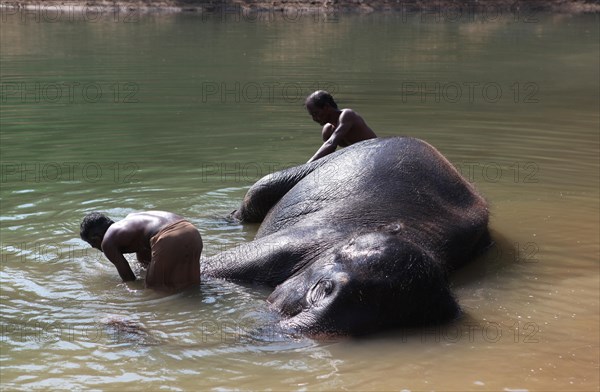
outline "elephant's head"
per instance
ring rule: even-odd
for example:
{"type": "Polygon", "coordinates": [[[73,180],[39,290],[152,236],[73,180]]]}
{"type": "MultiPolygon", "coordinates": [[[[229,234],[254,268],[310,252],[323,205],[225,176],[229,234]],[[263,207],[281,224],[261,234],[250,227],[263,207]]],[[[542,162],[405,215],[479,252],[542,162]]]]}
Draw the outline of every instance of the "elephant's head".
{"type": "Polygon", "coordinates": [[[300,332],[312,334],[329,333],[359,334],[388,327],[421,325],[449,320],[458,314],[459,309],[449,289],[443,266],[420,248],[399,236],[396,232],[388,231],[358,235],[323,259],[312,263],[278,286],[268,298],[272,306],[284,316],[281,326],[300,332]]]}

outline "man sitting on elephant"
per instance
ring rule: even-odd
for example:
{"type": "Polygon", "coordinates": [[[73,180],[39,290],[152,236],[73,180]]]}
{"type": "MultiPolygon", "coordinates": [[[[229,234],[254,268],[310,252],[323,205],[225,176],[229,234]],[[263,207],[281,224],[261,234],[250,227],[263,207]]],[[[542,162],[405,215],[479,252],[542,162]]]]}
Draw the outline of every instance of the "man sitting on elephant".
{"type": "Polygon", "coordinates": [[[305,104],[306,108],[313,120],[323,126],[322,131],[322,136],[324,143],[308,162],[309,163],[333,152],[338,145],[344,147],[348,146],[357,142],[377,137],[373,131],[366,123],[364,119],[357,113],[351,109],[339,109],[331,94],[326,91],[320,90],[314,92],[306,99],[305,104]]]}

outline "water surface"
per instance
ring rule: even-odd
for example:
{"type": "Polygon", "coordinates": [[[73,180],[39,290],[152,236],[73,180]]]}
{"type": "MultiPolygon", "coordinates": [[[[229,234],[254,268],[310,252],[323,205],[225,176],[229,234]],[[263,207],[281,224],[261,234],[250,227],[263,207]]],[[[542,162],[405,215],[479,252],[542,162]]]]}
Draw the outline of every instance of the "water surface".
{"type": "Polygon", "coordinates": [[[529,23],[506,16],[492,20],[431,21],[418,15],[341,15],[331,19],[270,17],[259,21],[227,16],[149,15],[127,22],[104,17],[97,21],[61,20],[51,23],[4,18],[0,27],[1,124],[1,262],[2,386],[9,389],[121,389],[437,390],[598,390],[599,381],[599,177],[598,16],[540,15],[529,23]],[[162,209],[185,215],[200,229],[208,255],[253,238],[257,226],[242,226],[225,220],[252,183],[269,172],[305,162],[320,145],[319,129],[302,107],[304,97],[317,88],[331,89],[341,106],[355,108],[380,136],[406,135],[422,138],[439,148],[482,192],[491,204],[491,229],[498,246],[453,277],[453,288],[464,311],[463,317],[448,326],[388,333],[364,339],[328,339],[319,341],[283,335],[272,326],[276,317],[265,306],[269,288],[238,285],[218,280],[205,280],[200,288],[169,296],[143,289],[143,280],[123,284],[111,263],[78,239],[79,222],[86,213],[97,209],[118,220],[139,209],[162,209]]]}

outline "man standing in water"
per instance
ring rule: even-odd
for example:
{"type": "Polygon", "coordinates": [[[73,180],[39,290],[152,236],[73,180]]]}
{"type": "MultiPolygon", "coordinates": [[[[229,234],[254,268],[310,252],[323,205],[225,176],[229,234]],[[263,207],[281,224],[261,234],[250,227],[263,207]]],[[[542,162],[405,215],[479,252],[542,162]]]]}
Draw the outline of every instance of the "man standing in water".
{"type": "Polygon", "coordinates": [[[323,126],[322,131],[322,136],[324,143],[308,162],[314,161],[335,151],[337,145],[345,147],[363,140],[371,139],[377,137],[374,132],[366,123],[363,118],[351,109],[339,109],[332,96],[326,91],[320,90],[313,93],[305,99],[305,104],[306,108],[313,120],[323,126]]]}
{"type": "Polygon", "coordinates": [[[192,224],[176,214],[163,211],[149,211],[129,214],[126,218],[116,223],[102,213],[94,212],[86,215],[80,227],[80,237],[94,248],[102,251],[109,260],[115,265],[121,278],[125,281],[132,281],[136,278],[124,254],[135,252],[139,262],[147,268],[145,284],[147,288],[162,289],[172,289],[176,290],[200,283],[200,265],[199,260],[203,245],[201,237],[198,231],[192,224]]]}

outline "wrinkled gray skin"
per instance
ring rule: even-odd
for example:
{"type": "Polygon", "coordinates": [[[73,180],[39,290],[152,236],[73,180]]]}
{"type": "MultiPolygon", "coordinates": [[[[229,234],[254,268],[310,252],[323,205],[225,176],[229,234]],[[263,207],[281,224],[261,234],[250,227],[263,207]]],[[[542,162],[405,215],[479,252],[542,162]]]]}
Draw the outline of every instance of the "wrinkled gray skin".
{"type": "Polygon", "coordinates": [[[437,150],[419,139],[394,137],[374,139],[358,143],[313,162],[274,173],[263,178],[251,187],[234,217],[244,222],[262,222],[254,241],[223,252],[202,262],[203,275],[269,285],[276,287],[267,300],[282,316],[281,325],[294,331],[311,334],[329,333],[360,334],[392,327],[422,325],[447,321],[457,316],[459,308],[448,287],[447,272],[460,266],[489,246],[487,203],[437,150]]]}

